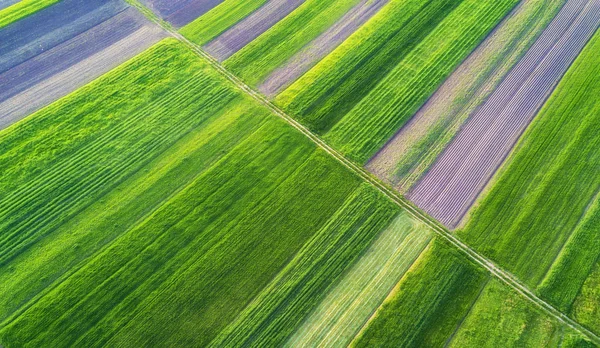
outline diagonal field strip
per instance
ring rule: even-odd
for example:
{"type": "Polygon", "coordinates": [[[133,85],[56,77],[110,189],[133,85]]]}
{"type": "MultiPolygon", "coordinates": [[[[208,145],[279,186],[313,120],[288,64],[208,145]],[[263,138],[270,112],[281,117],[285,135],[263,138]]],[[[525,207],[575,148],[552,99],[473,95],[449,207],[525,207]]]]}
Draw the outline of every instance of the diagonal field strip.
{"type": "Polygon", "coordinates": [[[596,344],[600,346],[600,337],[595,334],[551,305],[537,296],[511,273],[504,270],[491,261],[468,246],[451,233],[437,221],[423,212],[397,193],[384,184],[363,168],[355,164],[284,112],[268,100],[264,96],[247,85],[225,68],[199,46],[188,40],[180,34],[169,24],[160,19],[137,0],[125,0],[137,8],[151,20],[158,24],[175,38],[182,42],[195,53],[208,61],[210,65],[244,92],[306,136],[318,146],[332,156],[347,168],[379,190],[414,218],[429,226],[438,236],[463,253],[472,261],[484,268],[495,277],[557,320],[583,335],[596,344]]]}

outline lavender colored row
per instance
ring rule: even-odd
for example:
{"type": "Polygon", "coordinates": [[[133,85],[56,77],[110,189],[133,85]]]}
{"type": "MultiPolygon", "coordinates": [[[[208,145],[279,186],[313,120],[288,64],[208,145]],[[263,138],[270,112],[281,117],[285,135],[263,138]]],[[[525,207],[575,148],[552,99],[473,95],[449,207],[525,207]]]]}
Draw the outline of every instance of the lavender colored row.
{"type": "Polygon", "coordinates": [[[162,18],[178,28],[187,24],[223,2],[225,0],[143,0],[143,2],[162,18]]]}
{"type": "Polygon", "coordinates": [[[469,119],[457,135],[440,156],[429,171],[407,196],[418,206],[451,228],[456,227],[485,186],[505,159],[518,139],[535,116],[564,74],[600,25],[600,0],[570,0],[563,8],[527,53],[511,71],[490,97],[469,119]]]}
{"type": "Polygon", "coordinates": [[[5,39],[0,45],[0,129],[4,128],[57,99],[73,91],[139,53],[167,35],[159,27],[149,22],[143,15],[120,0],[85,1],[63,0],[58,4],[71,6],[72,11],[64,11],[62,16],[50,7],[0,31],[0,37],[5,39]],[[47,32],[37,30],[38,27],[47,28],[47,32]]]}
{"type": "Polygon", "coordinates": [[[304,0],[270,0],[259,9],[223,33],[205,46],[204,49],[219,61],[223,61],[228,58],[274,25],[290,13],[304,2],[304,0]]]}
{"type": "Polygon", "coordinates": [[[274,96],[301,76],[323,58],[330,53],[345,40],[365,23],[386,4],[389,0],[362,0],[347,13],[335,24],[295,55],[285,64],[276,70],[259,86],[259,90],[268,97],[274,96]]]}

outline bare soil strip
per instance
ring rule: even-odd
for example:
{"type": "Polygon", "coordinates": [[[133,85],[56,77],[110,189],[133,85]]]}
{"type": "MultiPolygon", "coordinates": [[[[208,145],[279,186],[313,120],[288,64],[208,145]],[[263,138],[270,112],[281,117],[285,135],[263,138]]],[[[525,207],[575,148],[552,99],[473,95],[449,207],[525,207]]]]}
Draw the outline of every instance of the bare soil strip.
{"type": "Polygon", "coordinates": [[[166,20],[176,27],[179,28],[189,23],[218,5],[225,0],[143,0],[143,2],[162,18],[166,20]]]}
{"type": "Polygon", "coordinates": [[[203,48],[221,63],[271,27],[285,17],[304,2],[304,0],[270,0],[258,10],[250,15],[209,43],[203,48]]]}
{"type": "Polygon", "coordinates": [[[600,0],[570,0],[532,47],[489,98],[469,119],[454,139],[437,160],[430,170],[408,195],[415,204],[450,228],[456,227],[480,193],[507,156],[518,139],[535,116],[561,78],[600,25],[600,0]]]}
{"type": "Polygon", "coordinates": [[[272,98],[301,76],[332,51],[365,23],[386,4],[389,0],[363,0],[345,14],[339,21],[300,51],[285,64],[273,72],[257,89],[268,97],[272,98]]]}

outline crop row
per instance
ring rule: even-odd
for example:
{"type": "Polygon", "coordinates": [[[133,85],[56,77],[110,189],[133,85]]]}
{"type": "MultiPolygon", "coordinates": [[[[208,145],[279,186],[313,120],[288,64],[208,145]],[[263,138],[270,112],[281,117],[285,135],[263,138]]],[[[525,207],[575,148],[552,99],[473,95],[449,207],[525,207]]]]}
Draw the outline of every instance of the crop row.
{"type": "Polygon", "coordinates": [[[410,192],[409,197],[417,205],[450,227],[456,226],[484,187],[509,153],[516,142],[553,90],[555,86],[592,36],[600,24],[600,2],[595,0],[588,1],[570,0],[527,53],[511,71],[484,104],[473,114],[423,178],[410,192]]]}

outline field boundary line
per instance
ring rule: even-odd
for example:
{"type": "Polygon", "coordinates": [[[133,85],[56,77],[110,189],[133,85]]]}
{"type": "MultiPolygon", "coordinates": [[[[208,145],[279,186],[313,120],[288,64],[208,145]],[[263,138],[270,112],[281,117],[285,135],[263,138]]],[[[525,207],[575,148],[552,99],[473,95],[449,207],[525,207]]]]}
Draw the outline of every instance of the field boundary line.
{"type": "Polygon", "coordinates": [[[190,41],[182,35],[168,23],[157,16],[137,0],[124,0],[129,4],[138,9],[152,21],[160,26],[173,37],[184,44],[199,56],[206,60],[210,65],[241,90],[306,136],[320,148],[332,156],[345,167],[373,186],[390,199],[414,218],[431,228],[435,234],[467,256],[468,259],[481,267],[529,301],[561,323],[566,325],[589,339],[600,347],[600,337],[547,302],[539,297],[510,272],[506,271],[484,256],[480,254],[462,241],[448,230],[439,222],[422,211],[405,198],[396,192],[364,169],[347,158],[329,145],[317,135],[294,119],[227,69],[214,58],[203,50],[201,46],[190,41]]]}

